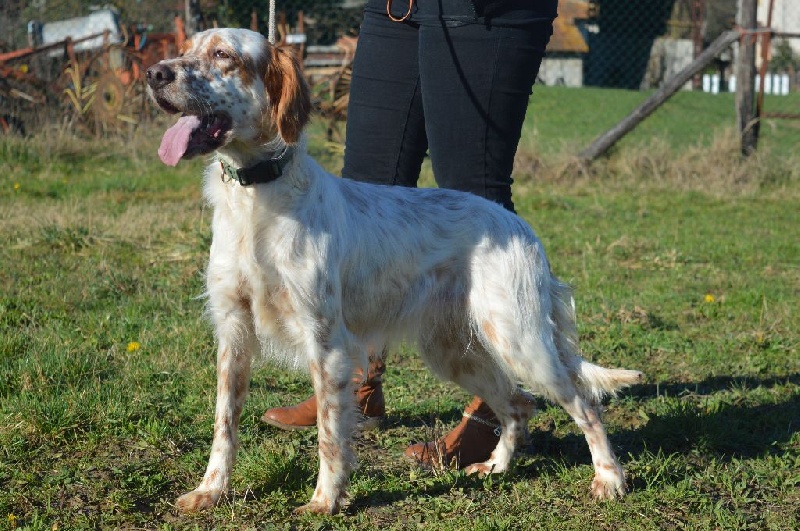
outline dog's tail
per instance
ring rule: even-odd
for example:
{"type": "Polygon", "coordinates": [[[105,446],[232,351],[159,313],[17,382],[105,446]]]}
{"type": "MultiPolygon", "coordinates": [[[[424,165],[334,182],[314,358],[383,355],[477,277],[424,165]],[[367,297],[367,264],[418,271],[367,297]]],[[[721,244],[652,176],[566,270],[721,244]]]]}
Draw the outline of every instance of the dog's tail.
{"type": "Polygon", "coordinates": [[[561,361],[565,364],[573,379],[589,399],[598,402],[606,395],[613,395],[622,388],[641,382],[644,376],[640,371],[621,369],[608,369],[586,361],[579,352],[574,300],[569,286],[552,277],[550,292],[552,304],[551,317],[554,323],[554,339],[561,361]]]}

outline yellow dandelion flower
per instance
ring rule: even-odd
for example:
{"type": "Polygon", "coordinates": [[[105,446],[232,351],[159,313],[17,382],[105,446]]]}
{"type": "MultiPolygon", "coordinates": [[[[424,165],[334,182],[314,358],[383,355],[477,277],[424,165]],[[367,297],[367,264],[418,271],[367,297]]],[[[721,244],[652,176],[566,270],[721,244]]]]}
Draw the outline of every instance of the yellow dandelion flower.
{"type": "Polygon", "coordinates": [[[705,295],[704,300],[707,303],[712,303],[716,301],[715,296],[709,293],[705,295]]]}
{"type": "Polygon", "coordinates": [[[133,352],[137,351],[141,348],[141,344],[140,343],[135,341],[132,341],[128,343],[127,348],[127,352],[133,352]]]}
{"type": "Polygon", "coordinates": [[[16,528],[17,524],[17,518],[13,513],[9,513],[7,516],[7,521],[10,528],[16,528]]]}
{"type": "Polygon", "coordinates": [[[18,182],[14,182],[13,187],[15,191],[18,191],[20,188],[20,184],[18,182]]]}

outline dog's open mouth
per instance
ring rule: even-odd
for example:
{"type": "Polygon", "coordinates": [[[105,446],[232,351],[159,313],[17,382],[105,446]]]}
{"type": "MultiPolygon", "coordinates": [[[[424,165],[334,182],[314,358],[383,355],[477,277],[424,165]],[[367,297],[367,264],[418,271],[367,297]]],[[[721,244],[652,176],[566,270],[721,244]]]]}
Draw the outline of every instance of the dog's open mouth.
{"type": "Polygon", "coordinates": [[[164,134],[158,153],[163,163],[174,167],[183,158],[191,158],[198,155],[208,153],[220,147],[225,141],[225,135],[231,128],[231,120],[229,116],[222,114],[215,114],[206,116],[184,115],[171,127],[164,134]]]}

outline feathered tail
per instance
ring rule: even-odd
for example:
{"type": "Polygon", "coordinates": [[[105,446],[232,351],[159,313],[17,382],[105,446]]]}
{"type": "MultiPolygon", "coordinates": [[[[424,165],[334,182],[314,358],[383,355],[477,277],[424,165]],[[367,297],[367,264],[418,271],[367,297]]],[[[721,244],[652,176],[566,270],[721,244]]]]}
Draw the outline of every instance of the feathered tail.
{"type": "Polygon", "coordinates": [[[567,367],[576,383],[590,400],[599,401],[606,395],[613,395],[620,389],[636,383],[640,383],[643,379],[643,375],[640,371],[621,369],[608,369],[589,362],[582,358],[580,354],[576,324],[574,301],[570,287],[553,277],[551,282],[552,318],[554,322],[555,336],[555,341],[561,360],[567,367]]]}

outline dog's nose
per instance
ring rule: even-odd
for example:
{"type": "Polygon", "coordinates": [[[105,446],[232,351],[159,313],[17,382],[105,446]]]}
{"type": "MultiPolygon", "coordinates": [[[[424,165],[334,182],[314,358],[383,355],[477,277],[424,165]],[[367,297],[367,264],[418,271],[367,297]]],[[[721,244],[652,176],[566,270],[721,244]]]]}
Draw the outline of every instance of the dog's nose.
{"type": "Polygon", "coordinates": [[[152,89],[158,89],[163,87],[175,80],[175,73],[170,67],[161,63],[157,63],[146,70],[146,78],[149,85],[152,89]]]}

